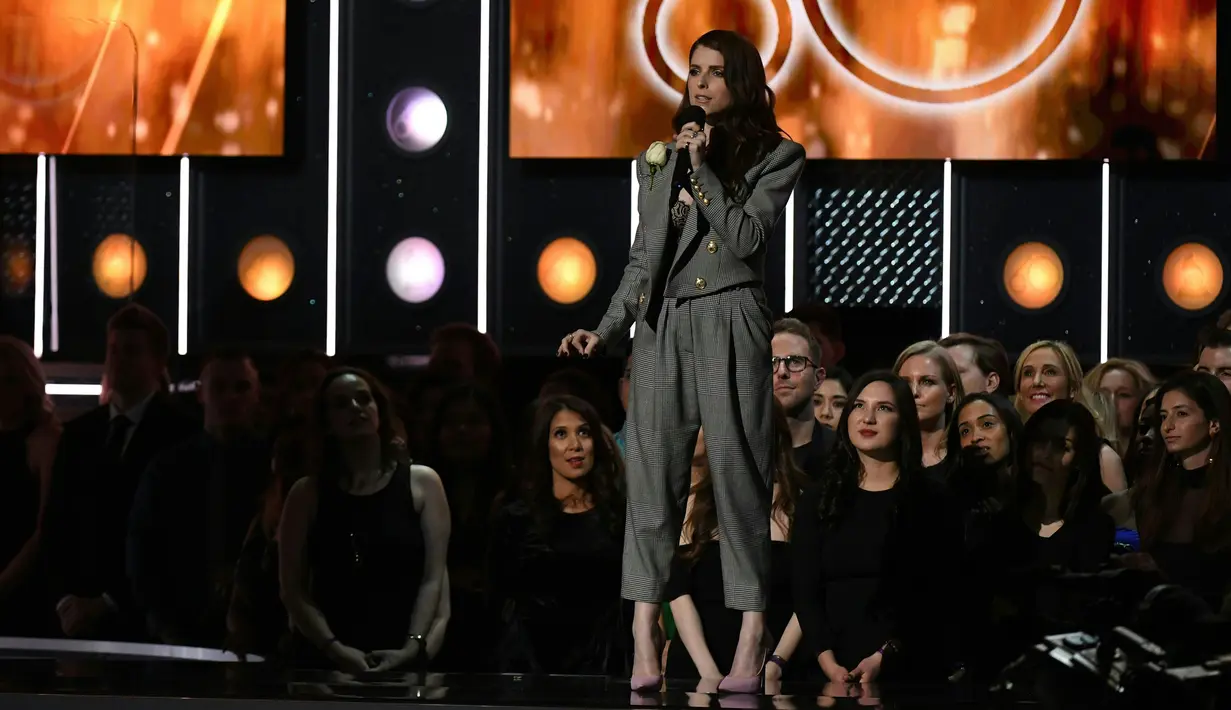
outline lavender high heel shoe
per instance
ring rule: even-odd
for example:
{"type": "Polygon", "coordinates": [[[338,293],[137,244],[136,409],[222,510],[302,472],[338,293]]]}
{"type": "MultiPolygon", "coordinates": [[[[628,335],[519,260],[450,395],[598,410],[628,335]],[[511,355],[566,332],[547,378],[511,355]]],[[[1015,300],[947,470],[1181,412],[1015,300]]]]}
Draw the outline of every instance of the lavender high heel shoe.
{"type": "MultiPolygon", "coordinates": [[[[630,687],[633,692],[654,692],[661,689],[664,679],[663,673],[655,675],[632,675],[630,679],[630,687]]],[[[662,649],[665,644],[661,636],[661,630],[655,625],[652,635],[652,639],[658,659],[662,663],[662,649]]]]}
{"type": "Polygon", "coordinates": [[[762,658],[757,674],[752,677],[735,677],[727,676],[723,678],[718,687],[719,693],[746,694],[757,694],[761,692],[766,662],[774,644],[771,634],[767,630],[763,635],[762,658]]]}

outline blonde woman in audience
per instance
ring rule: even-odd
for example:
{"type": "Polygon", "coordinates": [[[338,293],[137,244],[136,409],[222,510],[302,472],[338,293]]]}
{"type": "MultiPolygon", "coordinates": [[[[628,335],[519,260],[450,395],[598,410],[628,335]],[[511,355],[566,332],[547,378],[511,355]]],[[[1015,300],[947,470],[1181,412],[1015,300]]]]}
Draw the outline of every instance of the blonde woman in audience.
{"type": "Polygon", "coordinates": [[[10,336],[0,336],[0,636],[41,636],[56,628],[49,613],[40,613],[46,606],[37,564],[41,543],[43,514],[50,489],[52,469],[62,428],[49,398],[45,393],[46,379],[40,363],[26,342],[10,336]]]}
{"type": "Polygon", "coordinates": [[[924,475],[943,481],[947,452],[947,429],[953,418],[956,406],[965,396],[964,386],[956,364],[947,349],[932,341],[920,341],[906,348],[897,358],[893,372],[907,383],[913,395],[918,414],[922,438],[924,475]]]}
{"type": "Polygon", "coordinates": [[[1112,436],[1106,436],[1114,445],[1122,459],[1126,456],[1128,443],[1136,425],[1136,415],[1144,395],[1154,387],[1156,379],[1145,364],[1135,360],[1112,358],[1093,368],[1085,377],[1084,386],[1087,391],[1104,393],[1112,405],[1114,432],[1104,428],[1112,436]]]}
{"type": "MultiPolygon", "coordinates": [[[[1023,350],[1015,365],[1014,376],[1017,391],[1015,405],[1024,422],[1049,402],[1060,400],[1072,400],[1080,403],[1093,412],[1090,396],[1083,383],[1084,374],[1076,354],[1069,345],[1060,341],[1044,340],[1033,343],[1023,350]]],[[[1123,491],[1128,487],[1120,455],[1105,442],[1100,451],[1100,469],[1102,482],[1111,494],[1123,491]]],[[[1101,435],[1106,439],[1108,434],[1105,430],[1101,435]]]]}

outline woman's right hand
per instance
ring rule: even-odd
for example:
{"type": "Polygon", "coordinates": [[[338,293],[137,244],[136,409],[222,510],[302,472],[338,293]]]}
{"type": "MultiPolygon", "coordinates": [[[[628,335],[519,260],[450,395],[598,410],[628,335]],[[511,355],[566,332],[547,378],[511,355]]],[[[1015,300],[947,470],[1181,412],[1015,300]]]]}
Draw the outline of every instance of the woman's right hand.
{"type": "Polygon", "coordinates": [[[335,642],[330,647],[327,654],[330,659],[342,670],[353,675],[366,674],[370,668],[366,654],[356,649],[335,642]]]}
{"type": "Polygon", "coordinates": [[[844,684],[849,683],[849,671],[838,664],[832,651],[825,651],[818,656],[819,665],[823,673],[830,682],[844,684]]]}
{"type": "Polygon", "coordinates": [[[599,345],[600,339],[596,333],[586,330],[577,330],[563,338],[558,349],[558,357],[568,357],[574,349],[582,355],[587,357],[593,354],[599,345]]]}

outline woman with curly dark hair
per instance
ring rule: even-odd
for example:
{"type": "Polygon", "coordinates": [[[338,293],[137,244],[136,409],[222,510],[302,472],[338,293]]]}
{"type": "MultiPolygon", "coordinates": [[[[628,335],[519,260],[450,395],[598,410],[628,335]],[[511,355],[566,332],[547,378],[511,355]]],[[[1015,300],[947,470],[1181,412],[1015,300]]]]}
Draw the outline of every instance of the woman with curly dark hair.
{"type": "Polygon", "coordinates": [[[956,656],[951,644],[951,588],[958,576],[962,542],[958,516],[952,511],[940,484],[923,475],[922,438],[913,393],[906,382],[890,372],[872,372],[861,377],[851,389],[851,397],[838,424],[837,441],[825,479],[805,492],[798,505],[792,542],[795,610],[803,630],[805,647],[825,678],[834,683],[871,683],[883,674],[888,678],[919,677],[944,678],[956,656]]]}
{"type": "Polygon", "coordinates": [[[496,593],[504,628],[496,659],[500,671],[563,674],[617,674],[627,672],[629,649],[625,640],[628,621],[618,591],[621,564],[625,505],[622,460],[593,406],[583,400],[566,395],[542,399],[533,418],[532,442],[521,477],[525,487],[499,510],[493,523],[490,559],[491,590],[496,593]]]}
{"type": "MultiPolygon", "coordinates": [[[[671,678],[697,678],[717,680],[724,676],[734,654],[743,615],[726,607],[722,593],[722,568],[717,542],[719,534],[715,509],[713,481],[707,465],[701,465],[692,484],[677,560],[669,589],[672,614],[679,642],[668,646],[666,674],[671,678]]],[[[791,434],[784,409],[775,405],[775,430],[777,435],[773,476],[773,501],[771,509],[772,579],[771,604],[767,612],[767,628],[778,643],[766,669],[767,680],[779,679],[794,654],[802,634],[791,603],[791,565],[789,544],[797,499],[808,478],[794,463],[791,434]]]]}
{"type": "Polygon", "coordinates": [[[446,559],[451,519],[440,479],[433,469],[410,463],[405,446],[405,433],[384,387],[370,374],[354,368],[338,368],[327,374],[318,391],[312,423],[320,447],[311,474],[295,483],[286,499],[278,532],[281,594],[296,632],[296,664],[335,666],[351,674],[392,670],[413,661],[426,661],[440,649],[450,613],[446,559]]]}

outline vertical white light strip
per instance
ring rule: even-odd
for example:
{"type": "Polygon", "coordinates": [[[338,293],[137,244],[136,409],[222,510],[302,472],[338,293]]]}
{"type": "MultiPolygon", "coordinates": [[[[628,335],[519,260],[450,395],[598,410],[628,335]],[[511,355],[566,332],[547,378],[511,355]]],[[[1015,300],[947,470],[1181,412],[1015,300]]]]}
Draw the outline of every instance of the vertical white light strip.
{"type": "Polygon", "coordinates": [[[1110,206],[1109,202],[1110,182],[1110,167],[1108,159],[1104,159],[1102,166],[1101,183],[1101,238],[1100,303],[1100,362],[1106,362],[1109,357],[1109,294],[1110,286],[1109,282],[1110,262],[1110,206]]]}
{"type": "Polygon", "coordinates": [[[478,182],[477,265],[477,302],[476,329],[485,334],[488,329],[488,181],[490,156],[489,143],[490,79],[491,0],[480,0],[479,72],[479,93],[478,182]]]}
{"type": "Polygon", "coordinates": [[[190,159],[185,154],[180,160],[179,187],[179,217],[177,323],[177,351],[179,355],[187,355],[188,347],[189,289],[190,179],[190,159]]]}
{"type": "Polygon", "coordinates": [[[783,314],[788,313],[793,310],[794,269],[795,245],[795,202],[796,194],[794,189],[788,200],[785,210],[784,280],[784,287],[783,314]]]}
{"type": "Polygon", "coordinates": [[[44,278],[47,220],[47,155],[40,153],[37,158],[36,167],[36,192],[34,290],[34,317],[33,350],[36,357],[42,357],[44,349],[43,337],[44,315],[44,295],[45,287],[44,278]]]}
{"type": "Polygon", "coordinates": [[[50,284],[50,352],[59,352],[58,268],[58,194],[57,161],[56,156],[50,156],[48,163],[48,235],[50,266],[49,270],[50,284]]]}
{"type": "Polygon", "coordinates": [[[951,331],[951,290],[952,286],[951,263],[951,242],[952,236],[951,227],[952,217],[951,213],[952,189],[952,159],[945,159],[943,167],[942,192],[942,292],[941,339],[947,337],[951,331]]]}
{"type": "Polygon", "coordinates": [[[326,228],[326,270],[326,331],[325,354],[331,357],[336,354],[337,306],[338,189],[339,131],[340,57],[340,0],[330,0],[328,76],[328,129],[326,205],[327,209],[326,228]]]}
{"type": "MultiPolygon", "coordinates": [[[[630,201],[629,208],[630,212],[629,223],[629,229],[630,247],[635,240],[639,222],[638,203],[639,187],[637,169],[637,162],[634,158],[630,163],[630,201]]],[[[635,336],[635,332],[636,322],[630,328],[629,334],[630,342],[635,336]]]]}

